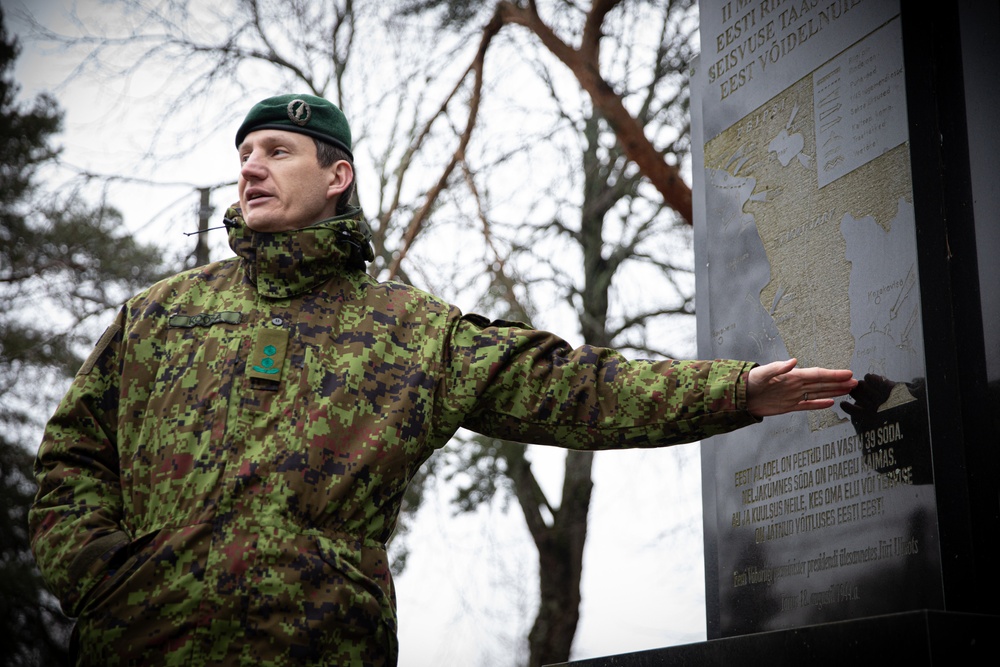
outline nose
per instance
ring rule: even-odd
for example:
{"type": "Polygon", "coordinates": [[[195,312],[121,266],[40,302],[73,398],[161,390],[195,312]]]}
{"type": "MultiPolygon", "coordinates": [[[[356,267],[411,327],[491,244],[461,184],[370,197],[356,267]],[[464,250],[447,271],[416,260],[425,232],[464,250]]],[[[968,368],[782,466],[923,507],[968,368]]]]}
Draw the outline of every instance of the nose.
{"type": "Polygon", "coordinates": [[[260,180],[266,176],[266,169],[254,150],[246,159],[243,163],[240,170],[240,175],[246,180],[260,180]]]}

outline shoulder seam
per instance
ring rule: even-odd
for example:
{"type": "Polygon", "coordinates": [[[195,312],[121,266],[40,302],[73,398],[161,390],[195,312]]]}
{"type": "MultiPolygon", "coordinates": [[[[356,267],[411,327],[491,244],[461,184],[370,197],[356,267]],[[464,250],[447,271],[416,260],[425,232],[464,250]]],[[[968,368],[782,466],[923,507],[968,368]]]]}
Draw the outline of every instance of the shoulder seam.
{"type": "Polygon", "coordinates": [[[79,370],[77,375],[87,375],[91,372],[97,360],[108,346],[113,338],[123,329],[118,322],[113,322],[107,329],[101,337],[95,347],[79,370]]]}

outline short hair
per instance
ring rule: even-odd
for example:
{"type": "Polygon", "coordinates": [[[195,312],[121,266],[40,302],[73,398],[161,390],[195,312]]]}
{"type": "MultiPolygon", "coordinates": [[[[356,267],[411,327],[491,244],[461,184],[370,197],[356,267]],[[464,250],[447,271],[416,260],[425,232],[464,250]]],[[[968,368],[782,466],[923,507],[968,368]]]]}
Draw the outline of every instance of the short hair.
{"type": "Polygon", "coordinates": [[[321,140],[317,138],[313,138],[315,144],[318,163],[321,168],[326,168],[341,160],[347,161],[351,165],[352,175],[351,183],[338,197],[335,214],[340,215],[347,212],[351,205],[355,192],[356,177],[352,157],[344,150],[330,143],[321,140]]]}

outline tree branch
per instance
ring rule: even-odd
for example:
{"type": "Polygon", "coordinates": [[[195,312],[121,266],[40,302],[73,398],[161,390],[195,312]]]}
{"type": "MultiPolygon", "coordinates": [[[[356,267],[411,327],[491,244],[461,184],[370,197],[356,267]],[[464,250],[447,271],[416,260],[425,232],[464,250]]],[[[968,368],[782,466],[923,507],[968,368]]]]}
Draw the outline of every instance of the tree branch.
{"type": "MultiPolygon", "coordinates": [[[[592,51],[576,50],[561,40],[531,7],[519,7],[509,0],[504,0],[498,5],[495,19],[498,15],[503,23],[513,23],[526,27],[536,34],[549,51],[568,67],[588,94],[595,108],[611,126],[623,148],[624,153],[632,160],[660,192],[668,206],[677,211],[689,225],[692,220],[692,197],[690,189],[681,177],[677,167],[666,163],[662,155],[646,137],[641,123],[628,113],[621,98],[600,74],[599,63],[599,50],[592,44],[587,47],[592,51]]],[[[600,9],[605,11],[598,16],[602,19],[615,3],[611,0],[595,2],[593,12],[600,9]]],[[[599,38],[599,30],[592,29],[587,38],[592,43],[599,38]]]]}
{"type": "MultiPolygon", "coordinates": [[[[460,137],[459,143],[437,182],[429,192],[423,205],[411,221],[402,239],[402,244],[389,268],[388,278],[392,279],[398,273],[400,264],[406,256],[416,237],[422,229],[441,192],[446,188],[448,179],[458,162],[463,158],[477,119],[479,105],[481,97],[485,56],[492,38],[498,33],[503,24],[496,13],[484,29],[478,50],[471,66],[459,81],[459,86],[470,70],[474,73],[474,82],[469,105],[469,111],[465,128],[460,137]]],[[[430,130],[429,122],[420,139],[430,130]]]]}
{"type": "Polygon", "coordinates": [[[558,515],[558,510],[553,509],[549,504],[540,486],[531,471],[531,467],[524,455],[524,446],[514,443],[504,442],[500,451],[507,464],[507,475],[514,483],[515,496],[525,516],[526,523],[535,543],[540,544],[546,539],[550,531],[540,511],[540,507],[544,507],[554,516],[558,515]]]}

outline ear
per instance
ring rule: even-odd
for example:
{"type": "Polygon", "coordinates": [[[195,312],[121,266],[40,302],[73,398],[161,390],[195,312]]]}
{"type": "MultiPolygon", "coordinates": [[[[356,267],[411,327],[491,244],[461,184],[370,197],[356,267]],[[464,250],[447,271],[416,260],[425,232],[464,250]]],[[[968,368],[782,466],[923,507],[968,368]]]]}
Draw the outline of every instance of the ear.
{"type": "Polygon", "coordinates": [[[328,168],[329,181],[327,195],[327,199],[334,199],[347,190],[353,180],[353,170],[351,164],[345,160],[338,160],[328,168]]]}

